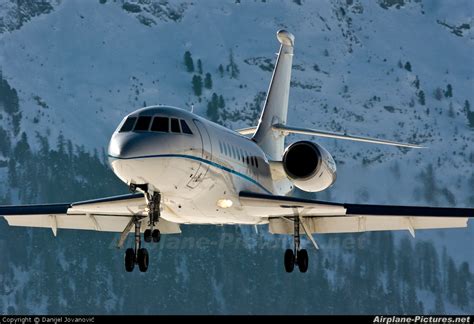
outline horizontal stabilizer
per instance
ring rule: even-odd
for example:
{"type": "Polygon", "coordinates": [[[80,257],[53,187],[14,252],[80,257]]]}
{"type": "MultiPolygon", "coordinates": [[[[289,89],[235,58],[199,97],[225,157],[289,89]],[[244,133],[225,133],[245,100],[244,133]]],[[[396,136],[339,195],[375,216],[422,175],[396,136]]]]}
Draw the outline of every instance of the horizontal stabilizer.
{"type": "MultiPolygon", "coordinates": [[[[357,136],[341,133],[324,131],[312,129],[301,128],[289,126],[281,124],[276,124],[272,126],[273,130],[279,131],[285,136],[291,134],[297,134],[314,136],[346,140],[354,141],[377,144],[388,145],[400,147],[415,148],[426,148],[426,147],[415,144],[397,142],[395,141],[384,140],[367,137],[357,136]]],[[[242,135],[252,135],[256,130],[258,128],[254,126],[237,130],[235,131],[242,135]]]]}
{"type": "Polygon", "coordinates": [[[367,137],[355,136],[342,133],[323,131],[311,129],[300,128],[279,124],[273,125],[273,129],[280,131],[286,135],[290,134],[290,133],[306,135],[322,137],[354,141],[369,143],[387,145],[402,147],[413,148],[426,148],[420,145],[391,141],[387,140],[383,140],[367,137]]]}

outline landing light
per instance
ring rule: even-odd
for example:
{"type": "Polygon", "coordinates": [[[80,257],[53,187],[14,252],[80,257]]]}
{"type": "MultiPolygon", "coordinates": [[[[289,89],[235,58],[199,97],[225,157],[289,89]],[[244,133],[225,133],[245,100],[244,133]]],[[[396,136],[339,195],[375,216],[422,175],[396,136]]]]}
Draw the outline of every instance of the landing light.
{"type": "Polygon", "coordinates": [[[217,202],[217,206],[221,208],[227,208],[232,207],[233,203],[232,200],[228,199],[219,199],[217,202]]]}

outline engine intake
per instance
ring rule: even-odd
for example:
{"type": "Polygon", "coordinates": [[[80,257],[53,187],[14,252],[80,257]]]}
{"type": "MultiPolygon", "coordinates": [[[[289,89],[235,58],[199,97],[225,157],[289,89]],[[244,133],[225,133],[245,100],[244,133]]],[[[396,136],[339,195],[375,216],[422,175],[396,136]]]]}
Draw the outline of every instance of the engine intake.
{"type": "Polygon", "coordinates": [[[334,161],[330,154],[320,145],[307,141],[300,141],[292,144],[286,149],[283,158],[283,165],[286,175],[293,183],[297,187],[302,190],[310,192],[316,192],[324,190],[333,184],[336,178],[336,166],[334,161]]]}

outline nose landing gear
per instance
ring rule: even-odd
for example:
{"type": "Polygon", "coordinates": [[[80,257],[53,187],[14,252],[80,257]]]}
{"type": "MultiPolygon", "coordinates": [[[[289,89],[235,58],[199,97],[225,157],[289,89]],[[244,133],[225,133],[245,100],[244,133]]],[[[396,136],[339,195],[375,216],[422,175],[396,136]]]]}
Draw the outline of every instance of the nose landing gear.
{"type": "Polygon", "coordinates": [[[286,250],[284,256],[284,264],[286,272],[290,273],[294,270],[295,264],[299,267],[300,272],[305,273],[308,268],[309,260],[307,250],[303,249],[300,249],[300,221],[299,217],[295,217],[294,222],[294,246],[293,250],[289,249],[286,250]]]}
{"type": "MultiPolygon", "coordinates": [[[[135,192],[138,187],[145,192],[145,197],[147,204],[147,208],[149,221],[148,224],[149,228],[144,231],[144,238],[145,242],[151,242],[158,243],[161,238],[161,234],[158,228],[154,228],[159,220],[160,214],[161,193],[149,193],[146,185],[135,185],[131,184],[130,189],[135,192]]],[[[124,259],[125,263],[125,268],[127,272],[132,272],[137,263],[141,272],[145,272],[148,270],[149,260],[149,255],[147,249],[141,247],[141,235],[140,231],[141,225],[141,218],[134,218],[133,223],[135,226],[135,239],[134,248],[130,248],[126,250],[124,259]]],[[[131,228],[132,224],[124,230],[125,236],[120,242],[124,243],[126,235],[131,228]]]]}
{"type": "Polygon", "coordinates": [[[149,221],[149,229],[145,230],[144,236],[145,242],[151,242],[158,243],[161,238],[161,234],[159,229],[153,229],[159,221],[160,215],[160,211],[161,195],[159,192],[153,193],[149,193],[147,191],[145,195],[147,202],[149,221]]]}

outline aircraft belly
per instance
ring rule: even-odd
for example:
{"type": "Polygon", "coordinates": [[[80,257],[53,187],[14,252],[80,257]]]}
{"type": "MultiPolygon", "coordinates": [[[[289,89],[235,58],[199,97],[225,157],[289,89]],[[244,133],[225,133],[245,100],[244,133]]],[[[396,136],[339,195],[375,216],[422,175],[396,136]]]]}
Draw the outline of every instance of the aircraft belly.
{"type": "Polygon", "coordinates": [[[168,212],[166,216],[168,221],[187,224],[260,224],[267,223],[266,218],[256,217],[247,215],[244,209],[240,206],[238,193],[244,188],[248,187],[242,179],[230,173],[211,167],[199,186],[192,191],[195,193],[192,197],[185,197],[179,192],[164,194],[164,203],[168,212]],[[226,208],[222,208],[217,205],[217,201],[223,199],[232,201],[232,207],[226,208]]]}

